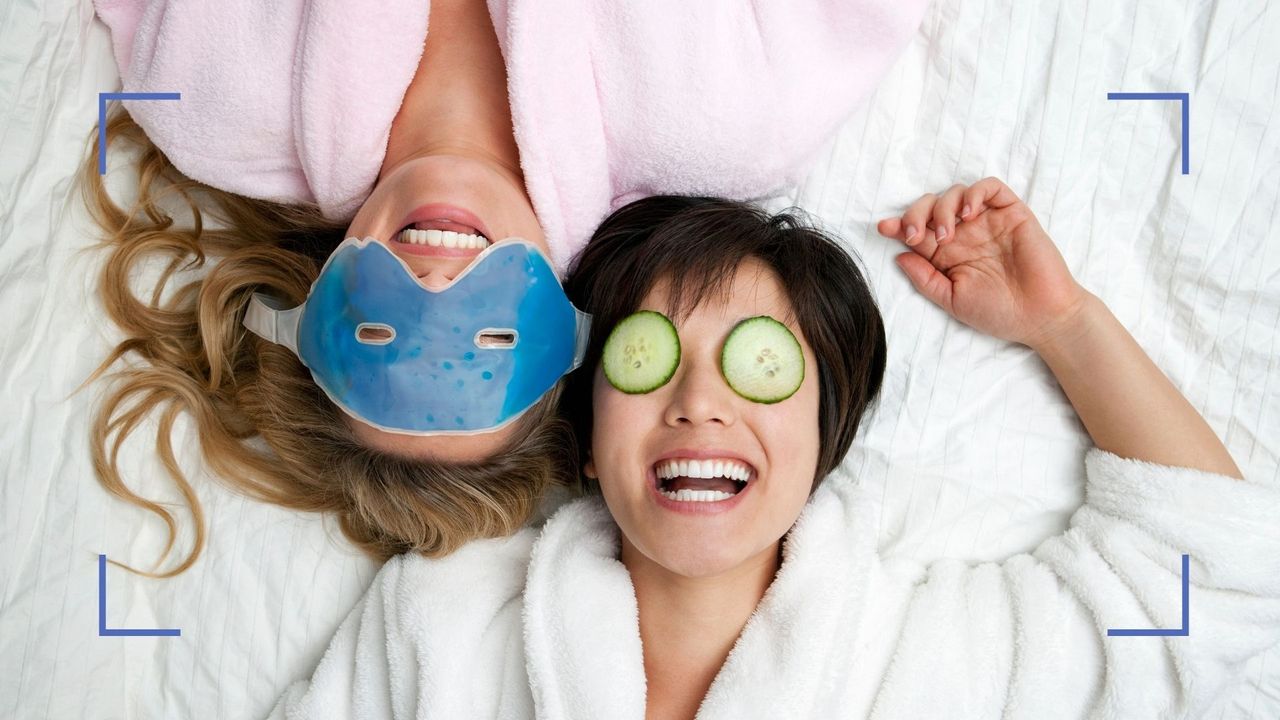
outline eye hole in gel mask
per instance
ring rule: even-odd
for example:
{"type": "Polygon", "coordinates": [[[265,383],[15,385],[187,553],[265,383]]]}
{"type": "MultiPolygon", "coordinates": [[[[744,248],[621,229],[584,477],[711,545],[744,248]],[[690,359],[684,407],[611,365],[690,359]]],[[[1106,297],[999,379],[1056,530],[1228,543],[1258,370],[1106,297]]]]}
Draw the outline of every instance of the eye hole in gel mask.
{"type": "Polygon", "coordinates": [[[357,328],[356,333],[356,337],[359,342],[370,345],[384,345],[394,341],[396,334],[395,329],[388,325],[377,323],[362,323],[357,328]]]}
{"type": "Polygon", "coordinates": [[[488,349],[511,349],[515,347],[518,341],[518,333],[510,329],[486,329],[478,332],[474,341],[477,347],[488,349]]]}

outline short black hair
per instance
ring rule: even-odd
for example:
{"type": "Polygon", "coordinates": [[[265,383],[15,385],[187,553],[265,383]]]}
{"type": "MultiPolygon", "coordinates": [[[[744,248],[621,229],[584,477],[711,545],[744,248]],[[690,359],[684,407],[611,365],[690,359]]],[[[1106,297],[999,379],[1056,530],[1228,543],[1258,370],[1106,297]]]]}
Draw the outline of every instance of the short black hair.
{"type": "Polygon", "coordinates": [[[885,368],[887,348],[883,322],[872,293],[853,256],[834,239],[816,227],[803,212],[795,209],[771,215],[753,204],[706,197],[654,196],[628,204],[607,217],[575,260],[564,287],[576,307],[594,316],[589,344],[583,365],[569,378],[562,407],[575,430],[584,463],[591,447],[592,384],[605,340],[617,323],[640,308],[642,301],[660,280],[669,282],[671,305],[667,313],[677,322],[710,296],[724,295],[738,265],[746,258],[756,258],[776,273],[794,311],[796,321],[817,357],[820,402],[819,417],[821,444],[814,485],[836,467],[848,451],[863,415],[879,395],[885,368]]]}

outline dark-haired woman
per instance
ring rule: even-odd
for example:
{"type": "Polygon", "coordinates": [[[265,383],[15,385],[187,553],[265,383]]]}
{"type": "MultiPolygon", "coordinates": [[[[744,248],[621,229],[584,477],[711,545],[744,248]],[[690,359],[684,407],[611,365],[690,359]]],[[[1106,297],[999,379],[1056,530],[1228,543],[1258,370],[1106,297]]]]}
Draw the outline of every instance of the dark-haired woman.
{"type": "Polygon", "coordinates": [[[963,323],[1036,349],[1059,380],[1098,446],[1087,457],[1087,499],[1067,532],[997,566],[883,560],[876,555],[877,501],[835,469],[881,384],[886,354],[880,315],[856,264],[832,240],[793,221],[730,202],[656,197],[619,210],[599,229],[570,276],[570,294],[598,318],[583,371],[567,392],[578,411],[586,476],[600,491],[560,509],[540,531],[526,529],[508,540],[475,542],[443,561],[404,555],[386,564],[367,596],[343,625],[309,686],[298,684],[277,705],[278,716],[585,718],[787,718],[1202,717],[1239,663],[1280,640],[1280,581],[1269,559],[1280,555],[1280,489],[1244,480],[1220,442],[1098,299],[1080,287],[1028,208],[1001,181],[989,179],[922,200],[879,229],[910,246],[898,261],[920,291],[963,323]],[[1178,627],[1180,555],[1190,554],[1191,636],[1183,638],[1107,638],[1108,627],[1178,627]]]}

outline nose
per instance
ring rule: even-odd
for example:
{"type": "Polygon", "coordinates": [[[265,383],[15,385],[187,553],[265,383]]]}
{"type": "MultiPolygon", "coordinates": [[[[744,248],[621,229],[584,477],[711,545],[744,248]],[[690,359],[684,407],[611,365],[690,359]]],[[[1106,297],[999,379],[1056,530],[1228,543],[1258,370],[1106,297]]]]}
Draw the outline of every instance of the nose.
{"type": "Polygon", "coordinates": [[[695,360],[687,355],[682,360],[676,376],[671,380],[672,388],[664,415],[664,420],[670,427],[712,425],[732,426],[736,421],[736,395],[727,384],[719,370],[718,363],[710,359],[695,360]]]}

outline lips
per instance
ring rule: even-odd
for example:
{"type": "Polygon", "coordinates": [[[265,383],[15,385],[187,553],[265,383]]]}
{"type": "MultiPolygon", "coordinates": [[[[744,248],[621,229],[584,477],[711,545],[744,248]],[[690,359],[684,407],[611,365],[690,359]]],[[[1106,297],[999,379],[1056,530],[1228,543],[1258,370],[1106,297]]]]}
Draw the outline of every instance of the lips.
{"type": "Polygon", "coordinates": [[[468,210],[445,204],[429,204],[418,207],[405,216],[399,224],[398,229],[413,227],[423,230],[434,229],[480,235],[493,242],[493,236],[478,216],[468,210]]]}
{"type": "Polygon", "coordinates": [[[412,255],[425,256],[473,258],[489,246],[489,241],[480,235],[460,233],[448,230],[430,229],[423,230],[415,228],[402,229],[396,238],[396,248],[403,253],[412,255]]]}
{"type": "Polygon", "coordinates": [[[655,504],[664,509],[681,515],[692,516],[712,516],[731,512],[751,494],[756,483],[750,483],[735,494],[724,497],[718,495],[717,491],[703,491],[681,490],[673,496],[660,490],[657,480],[650,469],[648,488],[655,504]]]}
{"type": "Polygon", "coordinates": [[[682,458],[674,458],[661,461],[655,465],[654,470],[659,482],[659,490],[674,492],[682,490],[703,491],[714,491],[731,494],[735,494],[745,486],[753,473],[750,466],[734,459],[728,458],[687,459],[682,458]]]}
{"type": "Polygon", "coordinates": [[[407,215],[400,229],[391,240],[398,252],[406,255],[452,259],[470,259],[479,255],[492,241],[481,221],[472,212],[453,206],[438,204],[420,206],[407,215]],[[417,235],[420,240],[429,232],[434,234],[437,240],[440,235],[457,237],[478,236],[485,240],[480,243],[468,243],[468,247],[449,246],[439,243],[409,242],[406,235],[417,235]]]}
{"type": "Polygon", "coordinates": [[[660,504],[671,509],[703,512],[733,506],[758,474],[754,466],[735,454],[717,450],[679,450],[665,454],[650,467],[650,474],[654,492],[660,504]]]}

